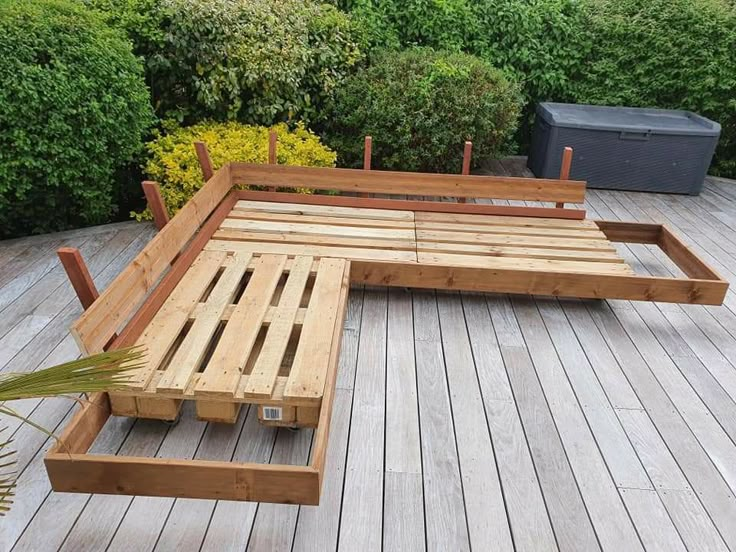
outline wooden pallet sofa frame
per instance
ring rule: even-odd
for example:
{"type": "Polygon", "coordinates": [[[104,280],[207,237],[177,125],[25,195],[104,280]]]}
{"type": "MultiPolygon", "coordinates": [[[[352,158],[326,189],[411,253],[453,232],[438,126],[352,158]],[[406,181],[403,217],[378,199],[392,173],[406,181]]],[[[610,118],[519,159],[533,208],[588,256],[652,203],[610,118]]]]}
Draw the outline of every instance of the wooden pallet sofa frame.
{"type": "MultiPolygon", "coordinates": [[[[306,339],[303,363],[316,358],[319,393],[286,416],[285,425],[316,427],[310,462],[305,466],[166,459],[87,454],[111,414],[171,419],[185,399],[196,400],[200,418],[233,422],[242,401],[291,408],[285,391],[292,374],[280,375],[282,395],[271,403],[277,374],[273,371],[264,397],[219,398],[196,393],[196,375],[190,366],[183,385],[166,384],[162,395],[99,393],[83,404],[44,461],[55,491],[318,504],[325,463],[343,320],[349,283],[591,298],[608,298],[718,305],[723,301],[728,285],[664,225],[585,220],[585,211],[563,205],[583,203],[586,184],[574,181],[293,167],[231,163],[214,172],[204,145],[196,145],[207,183],[170,221],[155,183],[143,184],[159,233],[102,294],[98,293],[76,250],[60,251],[61,259],[86,311],[70,330],[85,354],[137,344],[196,267],[197,260],[209,252],[220,252],[219,284],[236,265],[241,272],[252,269],[254,281],[258,263],[277,262],[302,276],[288,276],[280,294],[287,297],[287,328],[296,323],[302,309],[302,331],[312,336],[318,325],[307,319],[326,316],[321,311],[313,315],[286,289],[298,280],[302,290],[311,273],[316,286],[322,262],[329,263],[332,306],[318,345],[306,339]],[[687,277],[666,278],[635,274],[608,242],[657,244],[687,277]],[[412,198],[495,198],[554,203],[555,207],[523,207],[412,198]],[[287,191],[293,187],[352,193],[356,196],[295,194],[287,191]],[[366,198],[367,194],[407,194],[407,199],[366,198]],[[560,233],[559,245],[536,251],[560,233]],[[244,185],[266,187],[267,191],[243,190],[244,185]],[[487,246],[487,241],[500,240],[500,246],[487,246]]],[[[192,311],[213,313],[215,323],[231,308],[229,296],[212,311],[191,302],[192,311]]],[[[286,344],[274,344],[279,360],[286,344]]],[[[216,283],[207,293],[219,297],[216,283]]],[[[267,318],[265,306],[258,315],[267,318]]],[[[194,355],[200,363],[204,352],[194,355]]]]}

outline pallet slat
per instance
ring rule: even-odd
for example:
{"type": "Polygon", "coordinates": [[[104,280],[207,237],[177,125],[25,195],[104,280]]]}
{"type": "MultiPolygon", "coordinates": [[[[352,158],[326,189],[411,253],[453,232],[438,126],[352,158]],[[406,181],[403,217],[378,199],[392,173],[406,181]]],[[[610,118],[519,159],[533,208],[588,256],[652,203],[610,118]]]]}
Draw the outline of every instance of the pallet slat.
{"type": "Polygon", "coordinates": [[[325,216],[344,217],[356,219],[365,219],[412,222],[414,218],[414,212],[405,210],[397,210],[362,208],[307,204],[283,203],[264,201],[258,201],[238,200],[235,205],[235,210],[274,213],[283,213],[313,216],[325,216]]]}
{"type": "Polygon", "coordinates": [[[195,395],[225,395],[231,397],[235,394],[242,371],[260,331],[263,319],[268,309],[286,263],[286,255],[263,255],[260,259],[243,294],[237,304],[216,348],[195,389],[195,395]]]}
{"type": "Polygon", "coordinates": [[[343,259],[323,259],[318,271],[300,339],[284,393],[286,398],[321,401],[333,339],[334,326],[338,316],[338,310],[347,262],[343,259]]]}
{"type": "Polygon", "coordinates": [[[247,269],[251,258],[250,253],[237,257],[227,266],[211,292],[203,307],[199,311],[186,337],[171,360],[156,388],[182,394],[187,387],[192,376],[198,369],[207,351],[208,345],[220,324],[224,311],[232,299],[236,289],[247,269]]]}
{"type": "Polygon", "coordinates": [[[171,346],[179,335],[189,319],[190,314],[197,304],[219,269],[226,256],[224,252],[203,251],[199,255],[180,283],[176,287],[136,343],[147,349],[146,365],[141,368],[131,375],[130,388],[137,390],[143,390],[148,384],[153,374],[164,360],[171,346]]]}
{"type": "Polygon", "coordinates": [[[297,313],[311,269],[313,257],[298,257],[287,281],[281,296],[279,304],[254,367],[248,379],[248,383],[244,390],[244,396],[256,398],[270,398],[274,387],[296,318],[297,313]]]}

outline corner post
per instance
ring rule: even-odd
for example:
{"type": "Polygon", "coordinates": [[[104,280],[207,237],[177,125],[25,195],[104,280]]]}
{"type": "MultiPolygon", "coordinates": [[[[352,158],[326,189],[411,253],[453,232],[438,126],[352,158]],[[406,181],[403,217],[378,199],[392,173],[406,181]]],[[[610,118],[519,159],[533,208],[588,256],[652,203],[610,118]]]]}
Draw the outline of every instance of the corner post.
{"type": "Polygon", "coordinates": [[[149,208],[153,216],[155,225],[160,232],[169,221],[169,216],[167,208],[160,192],[160,188],[158,183],[153,181],[143,181],[142,186],[149,208]]]}
{"type": "Polygon", "coordinates": [[[57,254],[66,273],[84,310],[88,309],[97,298],[99,294],[89,271],[78,249],[69,247],[63,247],[57,250],[57,254]]]}
{"type": "MultiPolygon", "coordinates": [[[[463,159],[462,166],[461,175],[469,175],[472,155],[472,141],[466,141],[464,145],[463,159]]],[[[466,197],[457,198],[459,203],[466,203],[466,197]]]]}
{"type": "Polygon", "coordinates": [[[212,163],[206,144],[202,142],[194,142],[195,149],[200,165],[203,175],[204,181],[207,182],[214,175],[214,171],[212,163]]]}
{"type": "MultiPolygon", "coordinates": [[[[269,133],[268,159],[268,164],[277,164],[277,145],[278,137],[276,131],[272,130],[269,133]]],[[[269,187],[268,190],[270,192],[275,192],[277,187],[269,187]]]]}
{"type": "MultiPolygon", "coordinates": [[[[372,150],[372,136],[366,135],[364,139],[364,147],[363,166],[363,170],[371,170],[372,150]]],[[[358,197],[368,197],[371,195],[365,192],[361,192],[358,197]]]]}
{"type": "MultiPolygon", "coordinates": [[[[569,180],[570,173],[573,153],[573,148],[569,147],[564,147],[561,168],[559,178],[561,180],[569,180]]],[[[558,208],[564,208],[564,203],[559,202],[554,205],[558,208]]]]}

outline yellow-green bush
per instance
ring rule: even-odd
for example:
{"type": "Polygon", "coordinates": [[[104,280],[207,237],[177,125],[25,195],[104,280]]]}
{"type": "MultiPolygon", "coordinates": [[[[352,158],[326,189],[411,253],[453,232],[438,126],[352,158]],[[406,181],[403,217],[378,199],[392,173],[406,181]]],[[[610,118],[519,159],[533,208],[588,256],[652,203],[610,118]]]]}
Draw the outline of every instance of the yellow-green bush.
{"type": "MultiPolygon", "coordinates": [[[[227,163],[233,161],[252,163],[268,163],[269,130],[275,130],[278,136],[277,159],[278,164],[302,166],[331,167],[335,165],[336,153],[322,144],[317,136],[300,124],[292,130],[282,123],[271,127],[245,125],[233,122],[225,123],[204,122],[190,127],[174,127],[147,144],[149,159],[144,168],[149,178],[160,184],[162,196],[172,216],[203,186],[203,177],[193,145],[196,141],[204,142],[208,148],[215,170],[227,163]]],[[[131,214],[139,220],[151,218],[150,211],[131,214]]]]}

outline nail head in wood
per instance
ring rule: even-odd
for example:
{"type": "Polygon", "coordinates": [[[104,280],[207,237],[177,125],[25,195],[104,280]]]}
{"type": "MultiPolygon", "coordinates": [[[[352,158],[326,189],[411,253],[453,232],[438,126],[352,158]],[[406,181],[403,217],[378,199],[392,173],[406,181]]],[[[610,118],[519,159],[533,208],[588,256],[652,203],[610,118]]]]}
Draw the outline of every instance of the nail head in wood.
{"type": "Polygon", "coordinates": [[[169,221],[169,216],[167,208],[161,194],[159,184],[153,181],[143,181],[142,186],[149,208],[153,216],[154,222],[158,230],[161,230],[169,221]]]}
{"type": "Polygon", "coordinates": [[[99,295],[90,273],[78,249],[69,247],[63,247],[57,250],[57,254],[73,287],[80,302],[85,310],[90,307],[99,295]]]}
{"type": "Polygon", "coordinates": [[[194,142],[194,145],[203,175],[205,182],[209,180],[214,174],[213,166],[206,144],[202,142],[194,142]]]}

